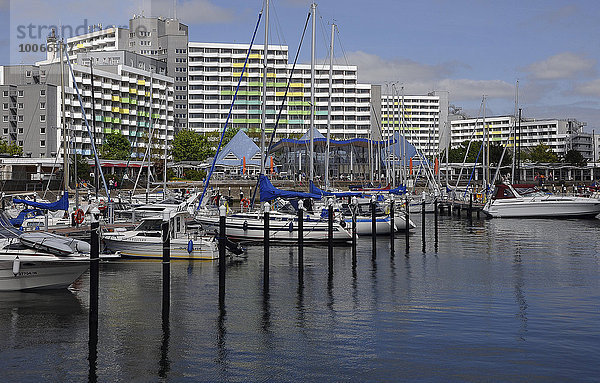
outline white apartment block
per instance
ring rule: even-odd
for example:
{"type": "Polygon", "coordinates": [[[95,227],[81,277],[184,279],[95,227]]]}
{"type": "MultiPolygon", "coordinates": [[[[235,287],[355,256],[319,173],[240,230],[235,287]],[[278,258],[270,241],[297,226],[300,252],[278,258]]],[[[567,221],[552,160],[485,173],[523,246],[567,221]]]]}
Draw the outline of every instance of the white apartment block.
{"type": "Polygon", "coordinates": [[[97,51],[126,50],[128,43],[129,29],[116,27],[110,27],[103,30],[101,25],[99,30],[95,30],[86,34],[75,36],[67,39],[67,51],[69,56],[84,52],[97,51]]]}
{"type": "MultiPolygon", "coordinates": [[[[585,124],[574,119],[522,119],[519,125],[514,116],[500,116],[498,117],[485,117],[485,124],[489,132],[490,142],[502,144],[512,148],[515,131],[521,131],[517,135],[517,143],[522,149],[529,149],[541,144],[547,145],[554,152],[560,156],[564,156],[570,149],[575,149],[581,152],[586,158],[591,159],[592,155],[591,135],[583,132],[585,124]]],[[[484,133],[483,117],[478,118],[451,120],[451,144],[454,148],[463,142],[473,140],[482,140],[484,133]]]]}
{"type": "MultiPolygon", "coordinates": [[[[163,66],[166,64],[129,52],[121,51],[80,53],[71,57],[74,79],[67,64],[64,63],[65,101],[65,116],[68,129],[68,142],[78,154],[92,155],[91,142],[75,87],[76,82],[82,99],[85,116],[95,136],[95,144],[97,148],[102,145],[107,134],[119,132],[128,138],[132,146],[131,158],[142,158],[150,142],[152,150],[162,151],[174,137],[173,78],[137,67],[163,66]],[[89,65],[90,60],[94,60],[92,82],[92,70],[89,65]],[[133,59],[135,66],[126,65],[133,59]],[[137,65],[142,61],[145,65],[137,65]]],[[[59,157],[64,153],[61,123],[62,116],[60,78],[60,62],[58,58],[37,63],[40,74],[40,82],[57,85],[56,111],[52,114],[56,120],[52,124],[57,130],[57,145],[59,157]]]]}
{"type": "MultiPolygon", "coordinates": [[[[189,67],[188,96],[189,127],[200,133],[214,132],[224,127],[250,44],[201,43],[190,42],[188,50],[189,67]]],[[[357,84],[357,66],[334,65],[333,72],[332,113],[331,132],[337,138],[369,137],[371,126],[371,84],[357,84]]],[[[263,63],[264,45],[253,45],[228,126],[250,131],[260,131],[262,107],[263,63]]],[[[277,131],[279,136],[302,135],[310,128],[311,74],[310,64],[296,64],[287,98],[284,104],[277,131]]],[[[288,46],[268,46],[266,128],[269,133],[275,126],[293,64],[288,63],[288,46]]],[[[329,65],[316,65],[315,88],[315,127],[325,133],[327,126],[329,87],[329,65]]]]}
{"type": "Polygon", "coordinates": [[[434,156],[445,148],[449,139],[448,108],[448,92],[433,92],[426,95],[405,95],[397,94],[381,96],[381,117],[372,123],[379,125],[384,139],[393,136],[394,131],[402,135],[422,153],[427,157],[434,156]]]}

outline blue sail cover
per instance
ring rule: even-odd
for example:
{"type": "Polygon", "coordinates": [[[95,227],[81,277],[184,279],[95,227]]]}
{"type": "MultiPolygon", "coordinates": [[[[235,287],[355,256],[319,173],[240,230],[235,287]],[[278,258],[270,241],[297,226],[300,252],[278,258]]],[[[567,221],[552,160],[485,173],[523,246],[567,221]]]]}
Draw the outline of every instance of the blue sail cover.
{"type": "Polygon", "coordinates": [[[320,196],[333,196],[342,198],[347,197],[351,197],[355,196],[358,197],[362,197],[364,193],[358,192],[330,192],[322,190],[315,186],[312,180],[310,180],[309,183],[309,189],[310,193],[322,195],[320,196]]]}
{"type": "Polygon", "coordinates": [[[260,201],[263,202],[267,201],[271,201],[279,197],[284,198],[306,198],[321,199],[321,195],[317,194],[291,191],[283,190],[275,188],[269,180],[265,175],[260,175],[259,181],[260,193],[260,201]]]}
{"type": "Polygon", "coordinates": [[[68,192],[66,190],[61,198],[61,199],[53,203],[43,203],[26,200],[22,199],[18,199],[14,198],[12,203],[22,203],[39,209],[55,211],[58,210],[63,210],[67,211],[69,206],[68,196],[68,192]]]}
{"type": "Polygon", "coordinates": [[[401,185],[397,187],[389,190],[389,193],[392,194],[401,195],[406,193],[406,186],[402,185],[401,185]]]}

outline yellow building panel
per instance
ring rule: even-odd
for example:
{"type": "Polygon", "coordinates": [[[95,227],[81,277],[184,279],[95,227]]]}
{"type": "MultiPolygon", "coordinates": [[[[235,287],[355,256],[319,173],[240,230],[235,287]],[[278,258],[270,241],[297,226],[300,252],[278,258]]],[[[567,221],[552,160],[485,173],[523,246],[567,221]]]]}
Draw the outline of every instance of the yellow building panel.
{"type": "Polygon", "coordinates": [[[244,63],[234,63],[232,64],[234,68],[242,68],[244,65],[244,63]]]}
{"type": "Polygon", "coordinates": [[[276,76],[276,74],[274,73],[267,73],[267,77],[270,78],[275,78],[276,76]]]}
{"type": "Polygon", "coordinates": [[[145,85],[145,80],[138,80],[137,83],[139,85],[145,85]]]}
{"type": "Polygon", "coordinates": [[[262,58],[261,54],[250,54],[249,57],[251,59],[258,59],[262,58]]]}
{"type": "Polygon", "coordinates": [[[295,87],[304,87],[304,83],[292,83],[291,82],[290,87],[294,88],[295,87]]]}

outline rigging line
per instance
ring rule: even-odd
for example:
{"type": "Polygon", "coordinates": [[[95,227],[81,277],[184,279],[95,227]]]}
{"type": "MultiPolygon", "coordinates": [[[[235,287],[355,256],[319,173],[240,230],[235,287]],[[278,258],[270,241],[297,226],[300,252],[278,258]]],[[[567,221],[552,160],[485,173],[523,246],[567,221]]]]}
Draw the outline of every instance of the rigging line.
{"type": "Polygon", "coordinates": [[[221,148],[222,143],[224,138],[227,127],[231,117],[234,105],[242,81],[247,67],[248,61],[260,22],[263,14],[261,10],[258,17],[257,24],[256,24],[252,39],[250,43],[243,67],[240,76],[229,110],[228,114],[221,136],[216,152],[214,156],[210,171],[206,179],[203,191],[199,200],[198,209],[201,207],[202,202],[210,181],[210,179],[215,167],[217,157],[221,148]]]}
{"type": "MultiPolygon", "coordinates": [[[[295,57],[294,61],[289,77],[284,95],[282,99],[281,104],[277,118],[272,132],[269,141],[269,145],[267,146],[265,155],[264,159],[265,163],[263,164],[265,168],[267,159],[267,158],[273,145],[273,141],[276,133],[285,103],[290,87],[293,77],[294,72],[307,28],[311,15],[309,11],[304,28],[297,51],[295,57]]],[[[253,207],[256,196],[256,192],[258,188],[260,177],[259,177],[255,186],[251,202],[251,207],[253,207]]]]}
{"type": "Polygon", "coordinates": [[[283,35],[283,30],[280,23],[277,11],[275,5],[275,1],[271,0],[271,9],[273,10],[275,21],[275,31],[279,40],[280,45],[287,45],[284,34],[283,35]]]}
{"type": "Polygon", "coordinates": [[[110,203],[111,201],[110,195],[106,181],[102,170],[100,164],[92,134],[83,104],[82,98],[76,80],[74,72],[67,50],[65,48],[65,54],[67,63],[68,63],[72,78],[74,87],[77,94],[85,124],[88,132],[89,137],[91,142],[96,164],[102,179],[105,191],[107,195],[108,202],[110,203]]]}
{"type": "Polygon", "coordinates": [[[341,35],[339,29],[339,28],[336,24],[336,28],[339,45],[341,50],[343,54],[343,56],[346,62],[347,67],[348,66],[350,65],[348,61],[347,55],[343,45],[341,41],[341,35]]]}

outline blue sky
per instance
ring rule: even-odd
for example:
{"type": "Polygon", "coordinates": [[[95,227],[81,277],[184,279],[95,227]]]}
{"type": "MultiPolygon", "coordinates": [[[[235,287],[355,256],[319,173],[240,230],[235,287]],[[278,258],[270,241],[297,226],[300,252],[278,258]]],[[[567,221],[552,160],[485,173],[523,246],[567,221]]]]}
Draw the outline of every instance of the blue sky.
{"type": "MultiPolygon", "coordinates": [[[[519,79],[519,101],[525,117],[538,118],[575,118],[588,124],[587,130],[595,129],[600,132],[600,80],[598,76],[600,23],[596,22],[600,9],[600,1],[521,0],[488,1],[480,0],[424,0],[411,2],[395,0],[325,0],[318,3],[317,55],[322,63],[328,52],[328,26],[334,19],[339,28],[339,38],[336,42],[336,62],[359,65],[359,81],[380,84],[393,81],[403,85],[406,93],[422,94],[432,90],[448,90],[452,104],[462,107],[471,115],[478,116],[483,94],[487,96],[487,115],[511,114],[514,110],[515,82],[519,79]]],[[[173,0],[96,1],[86,0],[0,0],[0,64],[32,62],[41,55],[19,53],[19,43],[40,43],[42,39],[21,39],[16,30],[19,25],[77,25],[98,23],[125,25],[134,13],[173,16],[173,0]]],[[[264,0],[177,0],[177,16],[190,26],[190,41],[215,42],[248,42],[264,0]]],[[[310,3],[306,0],[271,0],[270,42],[288,44],[291,52],[295,52],[310,3]]],[[[309,37],[302,49],[301,61],[309,62],[310,50],[309,37]]],[[[263,43],[262,25],[256,42],[263,43]]]]}

